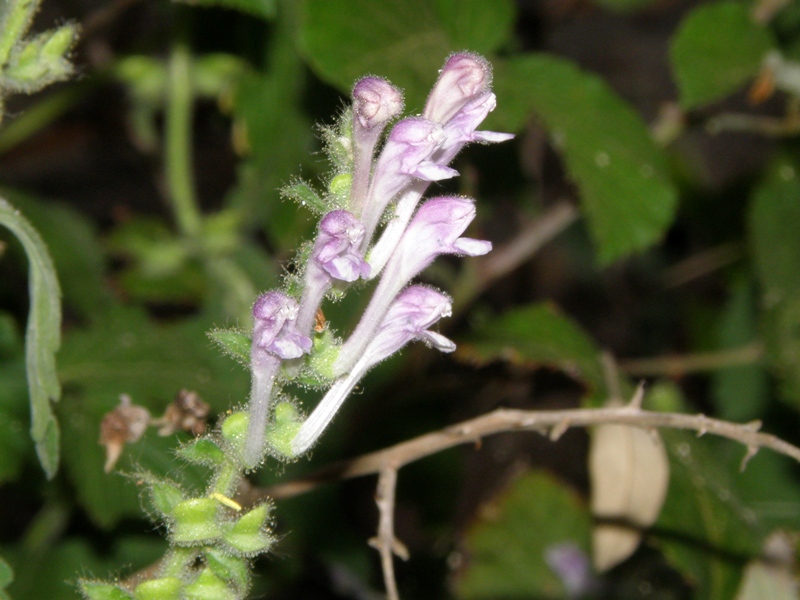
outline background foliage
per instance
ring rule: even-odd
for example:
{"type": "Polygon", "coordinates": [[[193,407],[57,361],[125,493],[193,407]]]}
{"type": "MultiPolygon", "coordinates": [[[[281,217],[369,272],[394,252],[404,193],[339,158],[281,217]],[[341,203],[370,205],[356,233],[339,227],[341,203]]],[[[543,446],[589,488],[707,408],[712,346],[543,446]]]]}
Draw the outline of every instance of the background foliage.
{"type": "MultiPolygon", "coordinates": [[[[500,248],[561,203],[577,206],[581,218],[509,274],[481,287],[481,269],[438,266],[427,278],[468,298],[446,328],[461,347],[453,360],[414,347],[373,372],[308,460],[269,466],[253,478],[260,487],[297,477],[337,458],[355,456],[496,408],[558,408],[598,405],[609,395],[600,351],[613,353],[623,374],[655,383],[647,402],[660,409],[700,411],[739,421],[762,419],[765,429],[797,444],[800,417],[800,200],[796,62],[800,57],[800,5],[793,2],[663,2],[652,0],[545,3],[504,0],[205,0],[188,4],[46,0],[33,25],[34,33],[69,19],[81,25],[81,38],[72,58],[81,76],[32,97],[11,97],[0,139],[0,181],[4,196],[28,219],[22,224],[0,203],[0,221],[22,239],[0,230],[0,556],[0,585],[16,598],[75,598],[77,576],[126,576],[153,563],[165,544],[146,519],[133,472],[142,467],[158,475],[184,468],[173,453],[189,434],[161,437],[153,430],[125,450],[113,474],[104,473],[99,421],[126,394],[158,416],[181,388],[197,391],[217,415],[246,401],[248,373],[214,347],[205,332],[218,327],[247,327],[254,295],[273,286],[313,226],[312,215],[277,191],[297,178],[327,181],[313,124],[332,121],[355,79],[371,72],[405,88],[407,109],[417,113],[446,55],[465,48],[485,55],[494,64],[498,105],[486,128],[517,133],[515,142],[492,148],[472,147],[457,159],[464,176],[444,188],[478,198],[480,235],[500,248]],[[44,281],[39,236],[49,250],[62,289],[64,319],[55,382],[44,373],[28,393],[24,339],[30,303],[35,319],[46,319],[59,284],[44,281]],[[47,423],[59,386],[60,464],[47,423]]],[[[396,529],[412,556],[397,568],[401,593],[414,598],[561,598],[568,592],[545,558],[559,544],[591,551],[586,432],[570,432],[556,443],[528,434],[498,434],[478,447],[447,451],[401,470],[396,529]]],[[[771,535],[781,529],[796,546],[800,501],[798,466],[762,451],[738,474],[743,449],[731,443],[667,434],[672,482],[662,514],[635,554],[586,588],[592,597],[758,598],[740,581],[771,535]]],[[[376,528],[371,478],[332,485],[276,503],[277,555],[256,563],[255,597],[371,598],[382,588],[377,558],[365,542],[376,528]]],[[[51,324],[36,347],[46,362],[58,346],[58,328],[51,324]]],[[[782,569],[758,573],[773,588],[791,573],[791,555],[782,569]]],[[[332,305],[328,318],[345,323],[352,306],[332,305]]]]}

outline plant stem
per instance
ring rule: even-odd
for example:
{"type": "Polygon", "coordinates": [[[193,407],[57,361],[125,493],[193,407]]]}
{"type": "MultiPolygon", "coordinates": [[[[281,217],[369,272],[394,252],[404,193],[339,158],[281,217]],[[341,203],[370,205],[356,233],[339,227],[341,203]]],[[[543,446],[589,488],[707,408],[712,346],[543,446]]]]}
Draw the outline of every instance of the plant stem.
{"type": "Polygon", "coordinates": [[[191,132],[193,109],[193,96],[191,72],[191,57],[187,44],[181,40],[173,45],[169,63],[168,92],[166,114],[165,165],[168,194],[180,232],[187,238],[194,239],[199,237],[202,224],[202,219],[197,203],[192,172],[191,132]]]}

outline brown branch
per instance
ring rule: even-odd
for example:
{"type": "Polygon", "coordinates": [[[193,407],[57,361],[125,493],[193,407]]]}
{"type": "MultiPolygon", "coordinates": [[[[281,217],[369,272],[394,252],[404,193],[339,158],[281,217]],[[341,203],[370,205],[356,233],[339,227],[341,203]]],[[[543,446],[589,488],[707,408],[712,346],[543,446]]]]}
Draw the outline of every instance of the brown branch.
{"type": "Polygon", "coordinates": [[[379,518],[378,535],[368,543],[379,551],[381,558],[381,562],[388,600],[400,600],[396,582],[393,564],[393,554],[405,560],[409,558],[408,549],[394,536],[394,515],[395,493],[397,478],[397,468],[391,466],[382,469],[379,476],[376,493],[376,503],[379,509],[379,518]]]}
{"type": "Polygon", "coordinates": [[[647,411],[629,405],[621,407],[551,411],[533,411],[501,409],[366,455],[328,465],[304,478],[269,487],[252,490],[257,497],[266,496],[279,499],[297,496],[325,483],[379,473],[388,467],[396,469],[420,459],[461,444],[474,443],[486,436],[502,432],[519,431],[533,431],[545,433],[554,428],[559,432],[571,427],[583,427],[611,423],[650,428],[670,428],[696,431],[700,435],[708,433],[736,441],[748,447],[743,465],[760,448],[767,448],[800,462],[800,449],[772,435],[758,432],[761,423],[757,421],[745,424],[738,424],[708,417],[702,414],[696,415],[647,411]]]}

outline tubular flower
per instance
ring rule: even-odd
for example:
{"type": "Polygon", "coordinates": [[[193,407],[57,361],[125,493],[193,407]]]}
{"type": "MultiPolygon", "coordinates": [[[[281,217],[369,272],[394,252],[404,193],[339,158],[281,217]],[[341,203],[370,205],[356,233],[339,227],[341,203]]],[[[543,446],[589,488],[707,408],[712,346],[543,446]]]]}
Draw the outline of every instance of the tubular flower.
{"type": "Polygon", "coordinates": [[[418,285],[407,288],[395,298],[374,335],[353,367],[346,375],[336,381],[309,417],[300,428],[291,445],[293,453],[297,455],[309,449],[323,432],[354,387],[370,368],[398,351],[413,340],[421,340],[443,352],[452,352],[456,347],[452,340],[428,329],[440,319],[450,315],[452,311],[451,301],[448,296],[430,288],[418,285]]]}
{"type": "Polygon", "coordinates": [[[449,196],[444,196],[431,199],[424,203],[415,214],[390,258],[372,299],[353,334],[342,347],[334,368],[335,374],[342,374],[351,368],[371,338],[398,292],[437,257],[442,254],[450,254],[476,256],[488,253],[492,248],[491,242],[460,237],[476,215],[474,201],[465,198],[449,196]]]}

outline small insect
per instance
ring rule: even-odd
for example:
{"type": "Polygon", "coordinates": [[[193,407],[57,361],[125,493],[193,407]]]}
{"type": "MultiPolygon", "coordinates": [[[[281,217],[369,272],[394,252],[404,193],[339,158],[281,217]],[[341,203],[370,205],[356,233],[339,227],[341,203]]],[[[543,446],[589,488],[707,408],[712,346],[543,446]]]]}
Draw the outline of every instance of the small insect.
{"type": "Polygon", "coordinates": [[[314,331],[320,333],[325,330],[326,324],[326,320],[324,315],[321,309],[318,309],[315,316],[314,331]]]}
{"type": "Polygon", "coordinates": [[[237,512],[242,510],[242,506],[238,503],[232,499],[218,492],[212,492],[209,497],[228,507],[233,509],[237,511],[237,512]]]}

